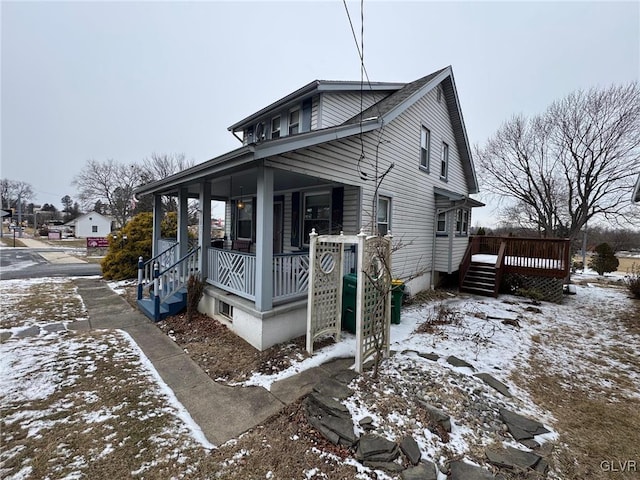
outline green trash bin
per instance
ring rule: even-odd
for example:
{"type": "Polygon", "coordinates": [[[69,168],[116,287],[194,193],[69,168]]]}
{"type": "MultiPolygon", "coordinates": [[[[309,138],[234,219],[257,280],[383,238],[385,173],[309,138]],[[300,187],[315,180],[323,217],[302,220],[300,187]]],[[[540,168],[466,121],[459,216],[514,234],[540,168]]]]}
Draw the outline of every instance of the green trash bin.
{"type": "Polygon", "coordinates": [[[403,296],[404,294],[405,286],[403,282],[398,280],[392,280],[392,289],[391,318],[391,323],[396,324],[400,324],[400,316],[403,296]]]}
{"type": "Polygon", "coordinates": [[[342,329],[355,334],[356,332],[356,300],[357,278],[357,274],[348,274],[343,276],[342,316],[342,329]]]}

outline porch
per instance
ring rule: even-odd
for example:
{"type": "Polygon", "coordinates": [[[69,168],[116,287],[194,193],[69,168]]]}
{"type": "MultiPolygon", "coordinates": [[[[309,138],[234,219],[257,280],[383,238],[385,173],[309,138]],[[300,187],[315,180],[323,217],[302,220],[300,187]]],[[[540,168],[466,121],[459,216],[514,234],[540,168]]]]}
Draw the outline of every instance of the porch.
{"type": "Polygon", "coordinates": [[[484,295],[497,296],[504,275],[517,275],[529,278],[535,277],[560,280],[560,282],[570,274],[570,239],[500,237],[488,236],[471,236],[459,270],[459,286],[461,291],[484,295]]]}

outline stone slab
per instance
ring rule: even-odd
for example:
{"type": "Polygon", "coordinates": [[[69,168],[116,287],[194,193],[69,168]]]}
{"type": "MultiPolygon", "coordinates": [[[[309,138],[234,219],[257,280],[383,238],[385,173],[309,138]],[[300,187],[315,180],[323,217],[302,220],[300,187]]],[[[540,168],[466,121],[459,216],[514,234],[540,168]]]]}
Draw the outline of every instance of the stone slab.
{"type": "Polygon", "coordinates": [[[436,466],[432,462],[428,462],[410,468],[403,471],[401,475],[401,480],[437,480],[437,471],[436,466]]]}
{"type": "Polygon", "coordinates": [[[418,353],[418,357],[419,356],[422,358],[424,358],[431,361],[438,361],[440,357],[436,354],[432,353],[418,353]]]}
{"type": "Polygon", "coordinates": [[[474,375],[482,380],[488,385],[500,393],[504,396],[510,398],[513,396],[506,385],[501,382],[491,375],[487,373],[478,373],[474,375]]]}
{"type": "Polygon", "coordinates": [[[36,326],[33,326],[26,328],[17,332],[12,335],[16,338],[21,338],[19,339],[37,336],[40,334],[40,327],[36,326]]]}
{"type": "Polygon", "coordinates": [[[446,361],[453,366],[458,367],[464,367],[469,368],[473,370],[475,370],[475,368],[469,363],[464,360],[452,355],[452,356],[447,357],[446,361]]]}
{"type": "Polygon", "coordinates": [[[349,397],[353,394],[353,391],[343,384],[334,379],[328,378],[330,379],[325,379],[318,383],[313,387],[313,390],[327,396],[334,398],[341,399],[345,399],[349,397]]]}
{"type": "Polygon", "coordinates": [[[432,419],[443,427],[447,432],[451,432],[451,427],[450,416],[440,409],[436,407],[421,399],[417,399],[419,404],[423,406],[427,411],[432,419]]]}
{"type": "Polygon", "coordinates": [[[55,323],[51,324],[43,325],[42,329],[47,332],[49,333],[53,333],[57,332],[66,331],[66,328],[64,324],[60,323],[55,323]]]}
{"type": "Polygon", "coordinates": [[[66,325],[67,330],[76,331],[85,331],[90,330],[90,324],[88,319],[83,319],[85,320],[78,320],[71,322],[66,325]]]}
{"type": "Polygon", "coordinates": [[[455,461],[450,463],[450,472],[448,476],[448,480],[494,480],[495,476],[490,472],[484,468],[466,463],[462,461],[455,461]]]}
{"type": "Polygon", "coordinates": [[[368,461],[364,461],[363,465],[372,469],[385,471],[389,473],[399,473],[403,471],[404,467],[398,463],[392,462],[384,462],[368,461]]]}
{"type": "Polygon", "coordinates": [[[499,467],[513,469],[533,469],[541,458],[539,455],[507,446],[506,448],[492,449],[485,450],[485,455],[490,463],[499,467]]]}
{"type": "Polygon", "coordinates": [[[400,447],[402,451],[412,465],[416,465],[420,462],[421,456],[421,452],[419,447],[415,439],[411,436],[407,435],[402,438],[400,442],[400,447]]]}
{"type": "Polygon", "coordinates": [[[313,391],[313,388],[321,379],[326,377],[327,373],[320,367],[315,367],[301,372],[291,377],[276,381],[272,385],[270,390],[272,394],[285,404],[290,404],[313,391]]]}

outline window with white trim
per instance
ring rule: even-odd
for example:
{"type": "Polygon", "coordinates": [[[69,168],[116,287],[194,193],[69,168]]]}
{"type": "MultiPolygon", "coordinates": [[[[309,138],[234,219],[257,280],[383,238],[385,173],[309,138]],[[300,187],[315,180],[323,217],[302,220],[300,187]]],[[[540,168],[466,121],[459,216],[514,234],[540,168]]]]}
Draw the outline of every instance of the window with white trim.
{"type": "Polygon", "coordinates": [[[330,234],[331,206],[331,193],[326,192],[306,193],[304,196],[303,224],[304,240],[305,245],[309,245],[309,235],[314,227],[317,234],[330,234]]]}
{"type": "Polygon", "coordinates": [[[92,228],[92,233],[98,233],[98,227],[97,225],[93,225],[92,228]]]}
{"type": "Polygon", "coordinates": [[[441,159],[440,177],[446,180],[448,176],[449,153],[449,145],[443,142],[442,146],[441,159]]]}
{"type": "Polygon", "coordinates": [[[278,117],[273,118],[271,122],[271,139],[275,139],[280,138],[281,120],[281,116],[276,116],[278,117]]]}
{"type": "Polygon", "coordinates": [[[456,212],[456,234],[462,236],[468,235],[469,214],[470,214],[469,210],[465,209],[458,209],[456,212]]]}
{"type": "Polygon", "coordinates": [[[447,218],[446,212],[442,212],[437,214],[437,220],[436,233],[439,234],[446,234],[447,232],[447,225],[446,216],[447,218]]]}
{"type": "Polygon", "coordinates": [[[297,109],[292,111],[289,114],[289,124],[288,131],[289,135],[297,134],[299,132],[300,116],[300,111],[301,110],[297,109]]]}
{"type": "Polygon", "coordinates": [[[421,138],[420,161],[420,166],[428,172],[430,164],[430,141],[431,137],[430,130],[423,126],[421,129],[421,138]]]}
{"type": "Polygon", "coordinates": [[[391,204],[391,199],[388,197],[379,196],[377,204],[377,231],[379,235],[385,235],[389,232],[390,228],[391,204]]]}

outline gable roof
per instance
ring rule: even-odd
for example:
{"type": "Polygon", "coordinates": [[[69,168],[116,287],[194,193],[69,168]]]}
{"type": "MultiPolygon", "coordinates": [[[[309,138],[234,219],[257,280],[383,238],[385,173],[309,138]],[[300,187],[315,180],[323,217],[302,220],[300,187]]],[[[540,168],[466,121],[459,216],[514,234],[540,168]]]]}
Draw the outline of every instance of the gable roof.
{"type": "Polygon", "coordinates": [[[77,222],[81,221],[90,216],[96,216],[100,217],[105,221],[112,222],[113,220],[109,217],[105,215],[99,213],[95,211],[85,213],[81,214],[63,225],[68,226],[72,226],[76,224],[77,222]]]}
{"type": "MultiPolygon", "coordinates": [[[[233,132],[240,131],[253,122],[256,121],[271,111],[285,109],[292,106],[300,101],[305,97],[309,97],[317,92],[337,92],[360,91],[362,87],[360,82],[350,81],[320,80],[315,80],[250,115],[228,127],[228,130],[233,132]]],[[[366,86],[366,90],[381,91],[393,91],[398,90],[404,87],[405,83],[389,82],[372,82],[366,86]]]]}
{"type": "MultiPolygon", "coordinates": [[[[244,146],[161,180],[135,188],[135,194],[142,194],[165,191],[179,184],[194,180],[204,174],[211,174],[220,171],[234,163],[238,166],[243,163],[265,158],[375,130],[390,122],[431,90],[441,84],[450,116],[457,147],[470,194],[479,192],[477,179],[451,67],[451,65],[408,84],[376,83],[380,86],[397,86],[396,91],[367,109],[363,113],[352,118],[340,125],[282,137],[244,146]]],[[[298,90],[228,128],[231,130],[249,121],[262,115],[270,109],[282,106],[324,85],[327,89],[337,87],[338,82],[316,80],[298,90]]],[[[351,88],[360,87],[360,82],[342,82],[351,88]]]]}

